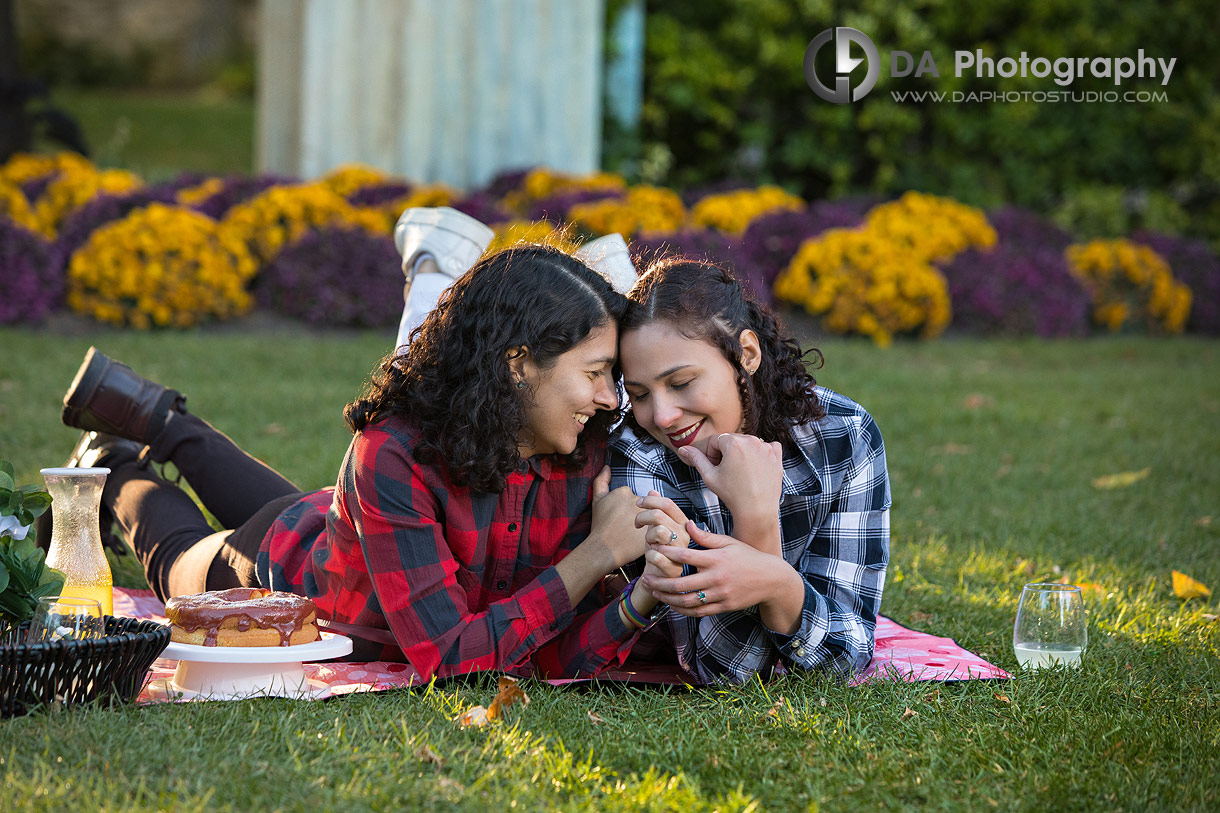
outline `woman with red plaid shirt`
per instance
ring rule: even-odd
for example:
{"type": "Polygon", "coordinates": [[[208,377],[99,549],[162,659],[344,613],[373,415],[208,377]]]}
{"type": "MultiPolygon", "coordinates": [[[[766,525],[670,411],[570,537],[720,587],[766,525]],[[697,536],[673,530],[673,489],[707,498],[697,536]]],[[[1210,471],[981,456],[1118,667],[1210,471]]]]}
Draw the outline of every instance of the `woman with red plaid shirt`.
{"type": "Polygon", "coordinates": [[[626,487],[610,491],[605,458],[606,432],[619,414],[614,377],[618,321],[627,303],[604,278],[561,251],[535,246],[507,250],[483,259],[450,288],[401,354],[387,357],[362,394],[344,412],[355,435],[332,488],[306,494],[186,409],[180,393],[155,384],[91,349],[65,398],[64,423],[86,431],[68,465],[111,467],[102,505],[122,527],[160,598],[239,586],[260,586],[309,596],[331,629],[352,635],[357,644],[353,659],[407,660],[422,680],[481,670],[510,670],[520,674],[590,675],[625,658],[655,600],[641,589],[607,604],[592,594],[603,577],[644,552],[643,532],[635,527],[636,499],[626,487]],[[172,462],[226,530],[215,533],[188,495],[150,470],[146,461],[172,462]]]}

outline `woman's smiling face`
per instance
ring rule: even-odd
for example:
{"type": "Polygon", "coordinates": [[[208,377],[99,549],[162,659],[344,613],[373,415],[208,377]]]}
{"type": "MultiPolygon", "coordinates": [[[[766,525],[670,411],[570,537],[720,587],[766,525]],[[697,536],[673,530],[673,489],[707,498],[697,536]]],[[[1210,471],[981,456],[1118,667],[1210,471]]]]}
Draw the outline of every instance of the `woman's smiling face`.
{"type": "MultiPolygon", "coordinates": [[[[706,455],[709,441],[720,433],[742,432],[744,417],[735,369],[716,346],[706,340],[687,337],[667,322],[657,321],[625,332],[620,339],[620,363],[633,414],[641,428],[672,450],[692,444],[706,455]]],[[[758,367],[759,347],[754,331],[746,330],[741,333],[743,367],[751,372],[758,367]]]]}
{"type": "Polygon", "coordinates": [[[600,410],[614,410],[617,406],[617,396],[612,376],[616,350],[617,328],[612,322],[596,328],[582,341],[557,357],[549,368],[540,369],[528,354],[510,359],[509,363],[515,376],[530,388],[525,409],[526,423],[518,443],[522,458],[540,454],[570,454],[577,446],[586,422],[600,410]]]}

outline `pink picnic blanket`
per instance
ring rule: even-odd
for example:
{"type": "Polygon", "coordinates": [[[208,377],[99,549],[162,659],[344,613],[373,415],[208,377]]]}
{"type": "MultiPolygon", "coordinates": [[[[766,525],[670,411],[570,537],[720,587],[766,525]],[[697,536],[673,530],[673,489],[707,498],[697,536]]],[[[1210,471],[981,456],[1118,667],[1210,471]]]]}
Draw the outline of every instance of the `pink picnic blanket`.
{"type": "MultiPolygon", "coordinates": [[[[868,667],[852,679],[851,686],[875,680],[922,681],[956,681],[976,679],[1005,679],[1010,677],[1006,672],[959,646],[953,640],[909,629],[881,616],[875,631],[875,654],[868,667]]],[[[347,662],[305,663],[304,668],[313,700],[357,692],[379,691],[421,684],[418,674],[407,664],[378,661],[365,663],[347,662]]],[[[696,685],[699,681],[675,665],[633,664],[629,661],[623,668],[609,671],[599,676],[600,681],[696,685]]],[[[163,604],[151,591],[116,587],[114,591],[114,614],[166,623],[163,604]]],[[[152,666],[145,686],[138,698],[139,703],[178,702],[184,700],[169,686],[178,662],[159,658],[152,666]]],[[[554,686],[588,682],[584,679],[557,679],[546,681],[554,686]]]]}

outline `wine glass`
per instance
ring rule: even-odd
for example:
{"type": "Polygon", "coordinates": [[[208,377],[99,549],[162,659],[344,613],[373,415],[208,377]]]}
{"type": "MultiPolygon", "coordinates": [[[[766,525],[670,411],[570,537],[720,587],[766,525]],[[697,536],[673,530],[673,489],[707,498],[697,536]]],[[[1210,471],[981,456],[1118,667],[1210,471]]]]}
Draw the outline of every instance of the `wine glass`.
{"type": "Polygon", "coordinates": [[[92,599],[68,596],[54,596],[39,599],[26,641],[31,644],[62,640],[81,640],[102,637],[104,630],[104,622],[100,602],[92,599]]]}
{"type": "Polygon", "coordinates": [[[1014,630],[1014,650],[1020,667],[1035,669],[1057,665],[1078,666],[1087,644],[1086,618],[1081,590],[1077,585],[1058,583],[1031,583],[1025,585],[1019,604],[1014,630]]]}

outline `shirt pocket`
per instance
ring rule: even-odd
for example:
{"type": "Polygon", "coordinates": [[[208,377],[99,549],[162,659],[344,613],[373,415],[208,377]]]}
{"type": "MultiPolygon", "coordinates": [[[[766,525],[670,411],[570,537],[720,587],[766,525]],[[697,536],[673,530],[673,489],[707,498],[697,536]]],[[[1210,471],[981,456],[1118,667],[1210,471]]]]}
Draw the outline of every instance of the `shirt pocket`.
{"type": "Polygon", "coordinates": [[[813,537],[824,521],[825,517],[824,501],[818,496],[794,495],[782,495],[779,508],[782,550],[785,561],[799,570],[805,570],[800,564],[811,555],[826,555],[827,551],[814,550],[817,546],[813,537]]]}

